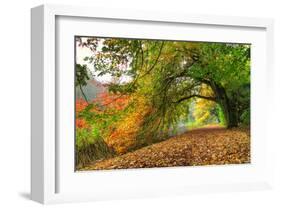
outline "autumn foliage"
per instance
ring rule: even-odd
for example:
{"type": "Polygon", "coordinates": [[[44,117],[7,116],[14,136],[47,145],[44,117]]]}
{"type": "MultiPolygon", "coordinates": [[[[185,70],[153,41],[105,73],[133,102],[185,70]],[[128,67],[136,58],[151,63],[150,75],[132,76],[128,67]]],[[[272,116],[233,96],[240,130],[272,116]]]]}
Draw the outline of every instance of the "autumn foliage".
{"type": "Polygon", "coordinates": [[[121,95],[106,92],[98,94],[97,99],[96,97],[93,101],[93,103],[97,104],[101,107],[103,108],[107,108],[107,110],[118,111],[124,110],[128,104],[129,102],[129,96],[127,95],[121,95]]]}
{"type": "Polygon", "coordinates": [[[81,130],[88,130],[90,137],[102,140],[117,153],[121,154],[125,152],[136,145],[136,137],[143,121],[144,115],[148,113],[149,108],[144,97],[110,94],[112,93],[101,93],[89,104],[82,100],[76,100],[76,128],[78,132],[81,130]]]}
{"type": "Polygon", "coordinates": [[[144,120],[145,115],[150,111],[150,108],[146,101],[144,97],[138,96],[140,97],[133,97],[131,100],[133,104],[132,105],[129,111],[122,117],[111,127],[113,131],[111,132],[105,140],[108,144],[108,145],[113,147],[117,153],[121,154],[126,152],[129,149],[135,146],[137,143],[136,139],[138,132],[140,129],[144,120]]]}
{"type": "Polygon", "coordinates": [[[85,109],[88,105],[88,104],[85,100],[81,99],[77,100],[76,101],[76,105],[75,103],[76,107],[75,105],[76,113],[77,114],[78,114],[85,109]]]}

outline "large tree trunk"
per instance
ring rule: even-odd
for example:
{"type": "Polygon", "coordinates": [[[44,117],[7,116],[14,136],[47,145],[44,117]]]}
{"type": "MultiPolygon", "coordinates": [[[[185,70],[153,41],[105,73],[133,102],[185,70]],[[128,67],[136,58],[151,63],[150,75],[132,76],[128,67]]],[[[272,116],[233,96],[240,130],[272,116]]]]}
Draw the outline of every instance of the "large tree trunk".
{"type": "Polygon", "coordinates": [[[226,120],[227,128],[237,127],[238,125],[238,121],[237,112],[235,108],[230,104],[227,105],[223,107],[225,113],[225,117],[227,118],[226,120]]]}
{"type": "Polygon", "coordinates": [[[227,128],[237,127],[238,125],[238,115],[237,111],[236,104],[235,102],[230,100],[227,95],[225,89],[220,85],[213,82],[211,84],[211,88],[212,88],[216,95],[216,99],[217,101],[220,105],[224,113],[226,124],[227,128]]]}

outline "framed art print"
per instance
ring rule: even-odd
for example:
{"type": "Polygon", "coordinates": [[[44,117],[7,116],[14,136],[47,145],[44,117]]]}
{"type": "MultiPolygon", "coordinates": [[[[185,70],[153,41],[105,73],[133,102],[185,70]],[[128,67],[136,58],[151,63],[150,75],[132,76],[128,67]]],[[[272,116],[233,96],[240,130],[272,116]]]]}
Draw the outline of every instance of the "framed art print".
{"type": "Polygon", "coordinates": [[[108,199],[217,191],[236,191],[270,188],[271,164],[267,157],[269,152],[265,148],[269,143],[266,130],[268,105],[263,98],[269,97],[265,90],[271,88],[270,81],[272,77],[272,19],[230,17],[200,16],[140,12],[95,10],[68,6],[45,5],[32,9],[32,178],[31,193],[32,199],[44,203],[108,199]]]}

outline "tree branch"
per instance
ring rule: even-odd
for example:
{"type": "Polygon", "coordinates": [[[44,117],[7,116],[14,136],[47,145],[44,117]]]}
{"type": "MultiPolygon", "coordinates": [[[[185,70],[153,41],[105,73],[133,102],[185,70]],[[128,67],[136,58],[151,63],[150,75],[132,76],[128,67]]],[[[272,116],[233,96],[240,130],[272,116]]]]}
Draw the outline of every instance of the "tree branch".
{"type": "Polygon", "coordinates": [[[216,102],[216,98],[215,97],[211,97],[195,94],[188,96],[180,98],[180,99],[172,103],[179,103],[181,102],[195,97],[203,99],[210,100],[216,102]]]}
{"type": "Polygon", "coordinates": [[[151,72],[158,62],[159,59],[162,52],[163,47],[164,45],[164,41],[163,41],[160,47],[158,55],[152,66],[140,77],[143,77],[151,72]]]}

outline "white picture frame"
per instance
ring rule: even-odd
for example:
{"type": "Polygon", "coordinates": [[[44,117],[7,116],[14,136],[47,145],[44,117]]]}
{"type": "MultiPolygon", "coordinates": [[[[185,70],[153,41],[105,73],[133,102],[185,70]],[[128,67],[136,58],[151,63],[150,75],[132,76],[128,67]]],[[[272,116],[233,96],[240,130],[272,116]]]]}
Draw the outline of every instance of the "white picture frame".
{"type": "MultiPolygon", "coordinates": [[[[266,113],[251,116],[251,120],[256,121],[251,132],[252,136],[260,139],[253,148],[257,151],[257,157],[254,165],[245,167],[226,166],[218,168],[208,167],[181,168],[177,169],[165,168],[146,170],[139,169],[115,171],[98,171],[98,173],[82,173],[74,174],[74,171],[63,165],[68,164],[72,161],[65,162],[60,151],[68,149],[64,142],[59,142],[60,132],[65,126],[58,126],[58,117],[62,120],[68,120],[60,116],[60,110],[59,106],[61,94],[59,89],[61,78],[58,73],[58,69],[67,57],[62,57],[58,60],[58,48],[66,51],[60,43],[60,34],[80,35],[75,31],[69,29],[69,21],[75,21],[79,19],[82,31],[83,22],[89,22],[86,24],[95,24],[94,20],[101,20],[101,26],[104,20],[113,25],[117,21],[127,24],[137,24],[141,25],[152,24],[154,28],[158,25],[177,28],[189,26],[211,28],[210,31],[206,30],[214,40],[226,41],[231,40],[249,40],[253,38],[254,42],[265,50],[261,53],[256,53],[253,59],[260,60],[260,66],[253,65],[256,70],[254,87],[252,103],[257,104],[254,109],[258,110],[269,106],[260,102],[255,92],[262,92],[261,88],[272,88],[270,81],[273,77],[273,20],[261,18],[232,17],[158,13],[143,11],[118,10],[55,5],[42,5],[31,10],[31,37],[32,43],[31,47],[32,55],[31,69],[32,79],[32,99],[31,103],[32,117],[31,158],[31,199],[43,203],[49,203],[123,198],[192,193],[240,191],[271,188],[272,165],[270,159],[270,150],[263,148],[270,143],[267,137],[267,129],[260,130],[261,125],[266,125],[267,118],[266,113]],[[100,181],[110,178],[110,182],[106,186],[106,190],[101,188],[101,184],[96,183],[96,188],[91,190],[83,189],[83,186],[79,187],[80,183],[85,186],[85,182],[92,182],[94,178],[100,181]],[[215,37],[219,28],[233,31],[232,35],[226,38],[215,37]],[[260,38],[254,38],[252,33],[245,32],[245,36],[240,39],[237,34],[247,29],[255,31],[261,31],[260,38]],[[184,176],[198,179],[193,181],[184,181],[184,176]],[[168,178],[178,179],[173,183],[164,182],[168,178]],[[123,183],[114,185],[114,181],[123,183]],[[149,185],[143,183],[149,180],[149,185]],[[206,173],[199,176],[199,172],[206,173]],[[229,174],[229,178],[222,179],[229,174]],[[160,174],[165,171],[165,175],[160,174]],[[160,176],[159,181],[156,176],[160,176]],[[83,182],[82,178],[87,179],[83,182]],[[202,180],[201,184],[197,183],[202,180]]],[[[133,36],[129,30],[118,31],[112,27],[108,34],[119,36],[133,36]]],[[[143,31],[142,37],[149,37],[152,35],[143,31]]],[[[202,36],[198,40],[209,41],[202,36]]],[[[174,38],[172,34],[163,38],[174,38]]],[[[71,94],[72,88],[69,92],[65,91],[64,94],[71,94]]],[[[263,92],[266,97],[270,96],[263,92]]],[[[88,32],[84,30],[83,35],[88,32]]],[[[159,32],[157,37],[161,38],[159,32]]],[[[66,76],[65,80],[70,77],[66,76]]],[[[67,109],[71,110],[71,106],[67,109]]]]}

